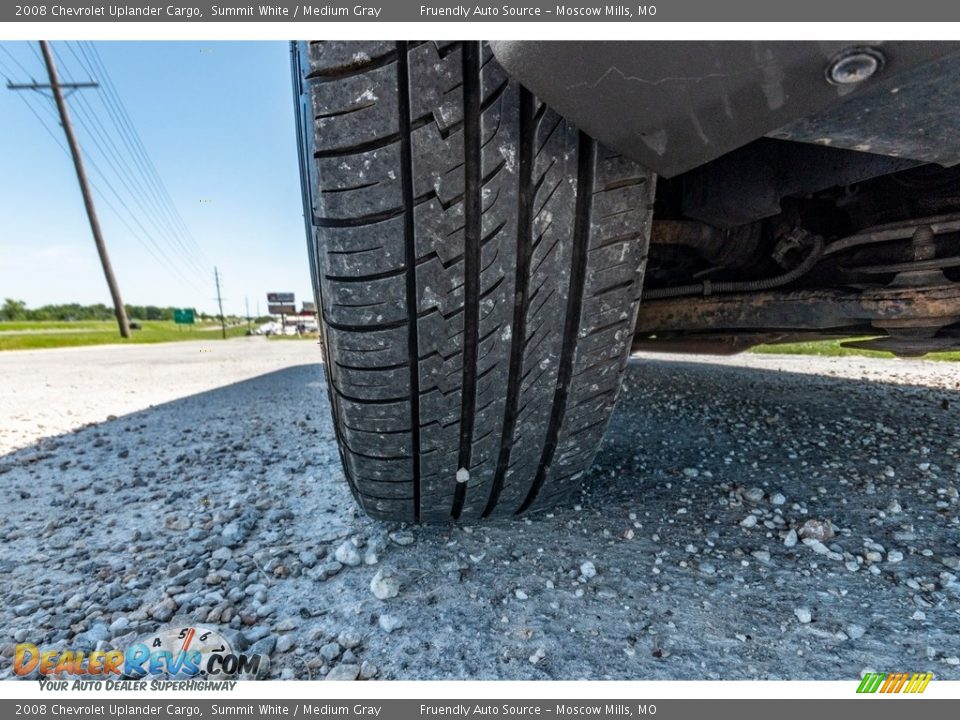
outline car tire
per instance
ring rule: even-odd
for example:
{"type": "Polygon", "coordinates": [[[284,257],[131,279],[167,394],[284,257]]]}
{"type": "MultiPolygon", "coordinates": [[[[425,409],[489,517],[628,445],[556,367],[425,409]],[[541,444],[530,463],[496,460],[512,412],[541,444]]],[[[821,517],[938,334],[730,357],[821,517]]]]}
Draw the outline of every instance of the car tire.
{"type": "Polygon", "coordinates": [[[649,235],[655,175],[580,132],[504,73],[485,42],[306,42],[293,45],[303,181],[312,267],[320,304],[325,364],[336,433],[347,483],[367,514],[377,518],[416,522],[471,521],[551,507],[578,488],[597,451],[617,397],[630,350],[649,235]]]}

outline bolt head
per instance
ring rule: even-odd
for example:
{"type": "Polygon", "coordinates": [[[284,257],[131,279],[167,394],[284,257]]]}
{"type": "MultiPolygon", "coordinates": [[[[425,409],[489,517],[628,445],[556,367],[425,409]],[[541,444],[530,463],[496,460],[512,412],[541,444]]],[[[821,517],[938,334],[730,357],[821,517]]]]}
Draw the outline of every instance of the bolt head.
{"type": "Polygon", "coordinates": [[[875,75],[883,67],[884,57],[880,51],[873,48],[852,48],[842,52],[831,61],[826,71],[826,78],[831,84],[848,86],[864,82],[875,75]]]}

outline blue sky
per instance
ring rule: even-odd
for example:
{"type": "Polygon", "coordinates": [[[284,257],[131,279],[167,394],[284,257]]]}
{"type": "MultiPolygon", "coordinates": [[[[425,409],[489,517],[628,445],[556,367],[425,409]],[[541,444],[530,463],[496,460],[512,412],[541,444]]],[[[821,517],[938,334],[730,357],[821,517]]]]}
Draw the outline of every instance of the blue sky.
{"type": "MultiPolygon", "coordinates": [[[[201,252],[186,253],[178,246],[168,223],[147,194],[127,195],[122,181],[136,189],[138,165],[130,158],[123,176],[124,148],[95,89],[84,89],[86,104],[69,97],[80,142],[137,218],[127,213],[101,177],[88,166],[109,251],[125,303],[188,306],[214,311],[213,263],[222,271],[226,313],[244,314],[244,297],[266,313],[266,291],[294,291],[299,301],[312,299],[300,197],[288,45],[280,42],[98,42],[94,44],[152,162],[201,252]],[[94,139],[112,142],[116,155],[97,149],[94,139]],[[176,268],[152,258],[145,245],[176,268]]],[[[3,78],[0,90],[0,296],[25,300],[29,306],[61,302],[110,303],[71,161],[3,78]]],[[[26,70],[45,83],[43,64],[27,42],[0,42],[0,72],[20,82],[26,70]]],[[[54,42],[64,74],[76,81],[87,79],[81,45],[54,42]]],[[[61,142],[63,130],[54,122],[54,101],[31,92],[29,101],[61,142]]],[[[176,236],[190,249],[185,233],[176,236]]]]}

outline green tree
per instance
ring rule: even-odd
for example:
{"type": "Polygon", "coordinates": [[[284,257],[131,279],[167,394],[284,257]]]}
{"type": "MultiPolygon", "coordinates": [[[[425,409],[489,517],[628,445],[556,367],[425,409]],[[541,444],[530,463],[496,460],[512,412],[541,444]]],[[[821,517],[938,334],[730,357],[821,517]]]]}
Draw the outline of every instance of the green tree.
{"type": "Polygon", "coordinates": [[[26,303],[22,301],[9,298],[5,298],[3,306],[0,309],[0,316],[4,320],[8,321],[23,320],[26,316],[26,303]]]}

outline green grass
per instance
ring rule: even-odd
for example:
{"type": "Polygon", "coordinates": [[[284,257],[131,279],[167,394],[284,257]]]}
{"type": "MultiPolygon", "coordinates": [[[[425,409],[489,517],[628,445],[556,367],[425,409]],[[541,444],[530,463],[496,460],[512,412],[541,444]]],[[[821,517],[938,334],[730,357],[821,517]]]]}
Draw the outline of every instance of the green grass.
{"type": "MultiPolygon", "coordinates": [[[[177,326],[174,322],[160,321],[143,321],[141,330],[133,330],[131,338],[127,340],[120,337],[115,321],[85,321],[76,323],[62,322],[0,322],[0,351],[9,350],[38,349],[108,344],[141,344],[197,340],[221,340],[219,325],[211,323],[197,324],[191,329],[187,326],[177,326]]],[[[227,338],[243,336],[246,332],[246,327],[227,327],[227,338]]]]}
{"type": "Polygon", "coordinates": [[[92,329],[103,329],[109,326],[117,326],[113,320],[108,322],[102,321],[91,320],[89,321],[4,321],[0,322],[0,332],[9,331],[35,331],[69,329],[73,330],[92,329]]]}
{"type": "MultiPolygon", "coordinates": [[[[142,329],[132,331],[132,339],[126,340],[119,337],[115,321],[90,321],[68,322],[51,321],[47,322],[0,322],[0,350],[37,349],[108,344],[137,344],[200,340],[221,340],[219,326],[215,323],[199,323],[191,327],[164,321],[142,321],[142,329]]],[[[762,354],[807,355],[842,357],[853,356],[880,358],[894,358],[891,353],[840,347],[842,339],[822,341],[757,346],[750,352],[762,354]]],[[[941,352],[925,356],[928,360],[960,362],[960,352],[941,352]]],[[[270,335],[268,340],[305,340],[317,342],[317,333],[300,335],[270,335]]],[[[246,325],[227,328],[227,338],[245,336],[246,325]]]]}
{"type": "MultiPolygon", "coordinates": [[[[877,358],[894,358],[893,353],[842,347],[841,343],[861,337],[813,342],[807,342],[767,345],[761,345],[754,348],[749,352],[764,354],[809,355],[841,357],[848,356],[855,356],[877,358]]],[[[960,352],[941,352],[927,355],[924,359],[939,361],[960,361],[960,352]]]]}

